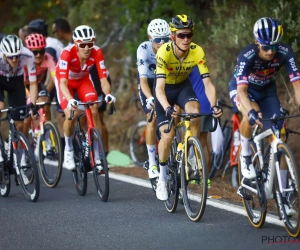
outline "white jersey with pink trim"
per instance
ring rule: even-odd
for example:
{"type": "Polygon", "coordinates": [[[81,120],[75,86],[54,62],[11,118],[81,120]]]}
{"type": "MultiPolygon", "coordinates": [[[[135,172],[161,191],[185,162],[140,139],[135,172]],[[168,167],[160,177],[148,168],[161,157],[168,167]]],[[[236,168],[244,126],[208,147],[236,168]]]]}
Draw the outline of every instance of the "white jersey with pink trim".
{"type": "Polygon", "coordinates": [[[30,83],[31,82],[36,81],[36,72],[34,56],[32,52],[24,46],[21,51],[19,60],[17,65],[15,68],[11,69],[8,63],[5,61],[3,52],[0,49],[0,75],[4,76],[8,78],[23,75],[24,73],[24,67],[27,66],[29,78],[30,83]]]}

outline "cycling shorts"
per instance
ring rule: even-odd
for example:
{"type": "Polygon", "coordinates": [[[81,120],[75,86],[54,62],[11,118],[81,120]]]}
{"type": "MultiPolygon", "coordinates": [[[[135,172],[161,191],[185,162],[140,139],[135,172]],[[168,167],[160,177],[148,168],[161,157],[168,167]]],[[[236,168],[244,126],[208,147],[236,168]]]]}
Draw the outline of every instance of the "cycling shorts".
{"type": "MultiPolygon", "coordinates": [[[[26,95],[24,85],[24,77],[23,75],[12,77],[5,77],[0,75],[0,102],[4,102],[4,91],[7,91],[8,103],[9,107],[18,107],[26,105],[26,95]]],[[[11,112],[12,119],[16,121],[20,121],[24,120],[24,116],[27,114],[26,107],[25,108],[19,109],[11,112]]]]}
{"type": "MultiPolygon", "coordinates": [[[[80,101],[85,102],[94,101],[98,100],[98,96],[91,80],[90,75],[88,75],[83,78],[78,80],[68,80],[68,85],[67,85],[71,95],[74,99],[74,91],[76,91],[78,95],[80,101]]],[[[67,108],[68,102],[63,95],[60,88],[60,78],[55,77],[55,84],[57,92],[58,101],[63,111],[67,108]]]]}
{"type": "MultiPolygon", "coordinates": [[[[186,80],[179,84],[166,84],[165,87],[165,93],[168,101],[171,106],[173,106],[176,104],[183,110],[185,109],[185,105],[189,102],[194,101],[198,102],[198,100],[189,80],[187,78],[186,80]]],[[[165,111],[156,97],[155,91],[154,90],[155,100],[155,105],[157,125],[158,129],[161,126],[169,123],[170,119],[165,115],[165,111]]]]}
{"type": "MultiPolygon", "coordinates": [[[[277,115],[281,115],[282,111],[281,110],[281,105],[277,95],[277,90],[275,82],[265,86],[257,88],[257,87],[248,86],[248,96],[251,102],[256,102],[258,105],[263,116],[263,118],[271,118],[274,114],[277,115]]],[[[235,85],[231,84],[230,83],[229,88],[230,98],[232,102],[237,108],[238,109],[240,109],[241,105],[239,99],[237,95],[237,91],[233,86],[235,85]]],[[[270,121],[262,121],[264,129],[266,130],[272,127],[272,122],[270,121]]],[[[281,129],[283,125],[284,121],[282,120],[277,123],[278,128],[281,129]]]]}
{"type": "MultiPolygon", "coordinates": [[[[147,114],[151,111],[148,108],[147,110],[146,103],[146,99],[147,99],[143,92],[142,91],[140,84],[140,79],[138,75],[138,92],[141,104],[146,115],[147,114]]],[[[154,79],[148,78],[147,81],[152,95],[153,97],[153,91],[154,79]]]]}

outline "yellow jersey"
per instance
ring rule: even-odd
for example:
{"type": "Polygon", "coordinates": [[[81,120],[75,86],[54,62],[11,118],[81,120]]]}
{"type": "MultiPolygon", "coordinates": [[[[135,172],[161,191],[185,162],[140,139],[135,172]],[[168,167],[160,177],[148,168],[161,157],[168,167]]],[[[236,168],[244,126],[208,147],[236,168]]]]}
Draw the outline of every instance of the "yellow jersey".
{"type": "Polygon", "coordinates": [[[156,57],[156,78],[166,78],[166,84],[178,84],[182,82],[187,79],[194,66],[198,67],[202,79],[209,77],[209,70],[206,64],[206,59],[204,51],[200,46],[191,42],[189,51],[187,55],[181,63],[178,58],[177,58],[173,50],[172,42],[168,42],[160,47],[157,52],[156,57]]]}

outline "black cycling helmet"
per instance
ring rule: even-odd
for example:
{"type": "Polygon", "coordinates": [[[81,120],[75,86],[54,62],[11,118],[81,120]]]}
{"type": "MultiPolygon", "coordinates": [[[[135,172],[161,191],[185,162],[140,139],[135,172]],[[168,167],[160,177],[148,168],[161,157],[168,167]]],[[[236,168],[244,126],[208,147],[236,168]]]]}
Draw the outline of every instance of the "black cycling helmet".
{"type": "Polygon", "coordinates": [[[5,36],[4,34],[0,33],[0,43],[1,41],[5,36]]]}
{"type": "Polygon", "coordinates": [[[48,25],[45,20],[41,19],[36,19],[32,21],[31,21],[28,26],[31,32],[36,33],[42,34],[44,36],[48,36],[48,25]]]}
{"type": "Polygon", "coordinates": [[[168,24],[170,24],[170,28],[171,32],[174,32],[180,29],[194,29],[194,23],[191,17],[188,16],[184,14],[180,15],[175,16],[177,17],[172,18],[172,21],[168,24]]]}

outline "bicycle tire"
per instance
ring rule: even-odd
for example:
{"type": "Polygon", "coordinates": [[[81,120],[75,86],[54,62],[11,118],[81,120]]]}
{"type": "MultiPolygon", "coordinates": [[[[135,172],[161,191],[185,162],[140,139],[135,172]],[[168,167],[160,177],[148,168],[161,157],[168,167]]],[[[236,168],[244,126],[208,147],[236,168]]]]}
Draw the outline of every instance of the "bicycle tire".
{"type": "Polygon", "coordinates": [[[143,120],[143,121],[138,122],[133,129],[130,138],[130,154],[131,158],[135,165],[142,167],[143,166],[145,161],[148,157],[148,152],[147,150],[145,138],[141,138],[143,135],[146,129],[147,121],[143,120]]]}
{"type": "Polygon", "coordinates": [[[44,182],[48,187],[53,188],[58,184],[61,177],[62,171],[62,166],[61,141],[57,127],[51,122],[47,121],[44,125],[44,132],[43,136],[40,136],[39,147],[38,152],[39,150],[39,159],[38,163],[41,175],[44,182]],[[44,156],[43,151],[43,140],[47,149],[47,141],[46,134],[48,130],[50,134],[51,147],[52,148],[46,151],[47,156],[44,156]],[[49,167],[44,161],[49,158],[49,167]],[[56,161],[58,164],[53,165],[56,161]],[[54,147],[52,144],[54,140],[54,147]]]}
{"type": "Polygon", "coordinates": [[[178,145],[176,137],[175,137],[171,145],[170,153],[170,157],[168,162],[167,171],[167,182],[168,200],[164,202],[166,208],[169,213],[174,213],[176,210],[178,202],[179,192],[179,182],[180,177],[178,175],[178,164],[179,164],[175,158],[177,149],[177,145],[178,145]]]}
{"type": "MultiPolygon", "coordinates": [[[[248,218],[253,227],[257,228],[261,228],[264,224],[266,218],[267,210],[267,201],[264,190],[264,181],[262,177],[258,174],[257,178],[254,180],[256,180],[255,185],[256,191],[259,187],[259,191],[260,195],[253,194],[253,193],[245,188],[243,188],[244,193],[248,196],[250,197],[251,195],[251,200],[248,200],[244,198],[242,198],[244,207],[248,218]],[[257,201],[255,203],[253,200],[253,196],[257,197],[257,201]],[[259,208],[259,210],[255,209],[257,204],[259,208]]],[[[261,173],[262,169],[258,159],[257,157],[253,163],[253,159],[252,158],[252,162],[257,173],[261,173]]],[[[241,183],[242,177],[240,161],[240,157],[239,156],[238,163],[238,171],[239,183],[241,183]]],[[[252,156],[254,156],[257,150],[256,149],[256,145],[252,142],[251,141],[250,145],[252,156]]],[[[253,183],[250,184],[253,185],[253,183]]]]}
{"type": "Polygon", "coordinates": [[[199,160],[194,161],[197,163],[197,169],[195,177],[190,179],[189,181],[187,180],[186,171],[187,166],[185,166],[185,158],[187,157],[183,151],[183,163],[181,167],[181,183],[183,196],[183,200],[186,213],[190,219],[195,222],[200,220],[204,213],[206,205],[208,187],[207,184],[208,178],[207,169],[204,151],[202,146],[198,138],[193,136],[189,137],[187,143],[188,147],[189,148],[185,149],[187,153],[191,146],[195,152],[196,148],[195,157],[199,160]],[[191,192],[187,189],[191,186],[191,192]],[[196,189],[200,189],[200,191],[196,189]]]}
{"type": "Polygon", "coordinates": [[[74,184],[77,191],[80,196],[84,196],[86,194],[87,188],[87,171],[83,160],[84,154],[82,146],[82,141],[85,140],[84,133],[81,131],[76,131],[74,135],[73,143],[74,151],[74,159],[76,168],[72,172],[74,184]]]}
{"type": "MultiPolygon", "coordinates": [[[[283,221],[286,229],[289,235],[295,238],[299,237],[300,231],[300,203],[299,205],[300,197],[299,189],[300,185],[300,175],[298,167],[293,153],[288,145],[284,143],[280,143],[278,146],[278,150],[281,154],[281,157],[285,156],[285,159],[288,167],[287,176],[287,184],[290,186],[287,188],[293,188],[295,191],[287,193],[287,199],[291,207],[296,211],[295,215],[287,216],[285,209],[285,206],[282,206],[283,214],[283,221]]],[[[281,205],[282,203],[282,195],[279,190],[278,179],[280,176],[276,175],[276,192],[280,193],[281,205]]]]}
{"type": "MultiPolygon", "coordinates": [[[[103,170],[98,170],[97,166],[93,166],[93,175],[96,188],[101,201],[105,202],[108,200],[109,194],[109,176],[108,165],[107,161],[104,147],[103,142],[101,136],[99,132],[96,128],[94,128],[90,130],[91,136],[89,137],[93,140],[91,141],[90,158],[91,156],[94,160],[95,159],[95,155],[94,153],[96,149],[95,148],[95,144],[97,140],[98,151],[100,158],[102,169],[103,170]]],[[[89,160],[92,162],[92,159],[89,160]]]]}
{"type": "MultiPolygon", "coordinates": [[[[24,152],[26,164],[26,166],[20,166],[19,159],[18,161],[18,165],[16,168],[17,176],[18,180],[20,183],[24,194],[27,199],[32,202],[36,202],[38,200],[40,188],[39,176],[37,164],[35,160],[33,151],[31,146],[27,138],[23,133],[16,131],[14,135],[14,140],[15,138],[17,145],[20,141],[21,142],[24,152]]],[[[16,154],[17,159],[23,157],[19,154],[18,150],[13,149],[13,153],[16,154]]]]}
{"type": "Polygon", "coordinates": [[[0,148],[3,160],[4,161],[0,163],[0,194],[2,197],[6,197],[9,195],[10,191],[10,176],[8,168],[6,162],[4,150],[4,145],[3,140],[1,134],[0,135],[0,148]]]}

